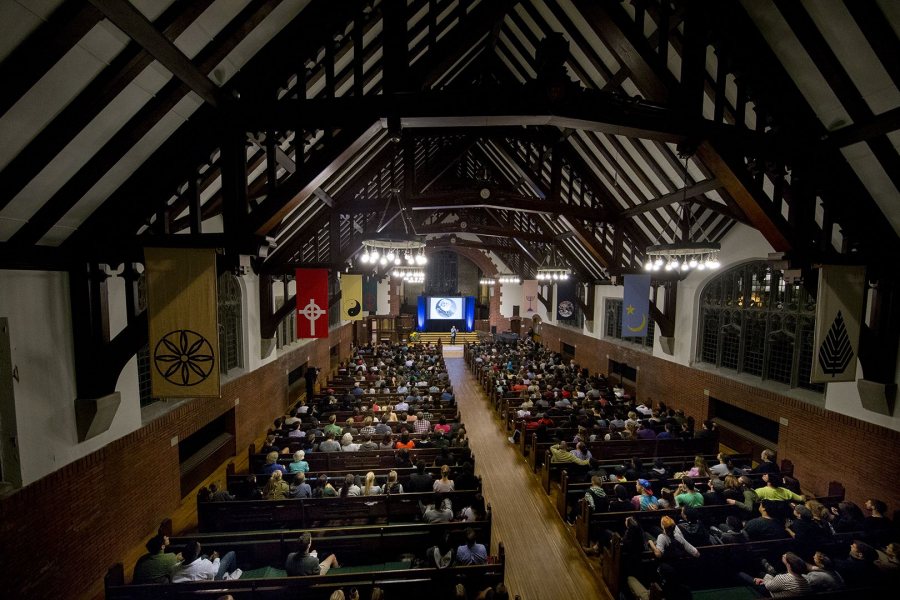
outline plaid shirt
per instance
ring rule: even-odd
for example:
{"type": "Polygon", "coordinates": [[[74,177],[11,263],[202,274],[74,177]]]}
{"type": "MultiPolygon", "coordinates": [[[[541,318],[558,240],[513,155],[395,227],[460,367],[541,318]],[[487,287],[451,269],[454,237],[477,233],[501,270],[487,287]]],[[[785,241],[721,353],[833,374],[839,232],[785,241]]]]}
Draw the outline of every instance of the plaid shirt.
{"type": "Polygon", "coordinates": [[[414,433],[420,433],[429,432],[431,424],[427,419],[421,418],[423,419],[418,419],[413,423],[414,433]]]}

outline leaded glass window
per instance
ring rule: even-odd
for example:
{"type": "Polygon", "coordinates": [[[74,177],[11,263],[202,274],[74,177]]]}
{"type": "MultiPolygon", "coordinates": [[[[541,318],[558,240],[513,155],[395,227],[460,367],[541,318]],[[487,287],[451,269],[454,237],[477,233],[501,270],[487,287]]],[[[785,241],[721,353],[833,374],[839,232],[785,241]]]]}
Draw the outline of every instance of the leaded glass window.
{"type": "Polygon", "coordinates": [[[219,339],[219,361],[221,374],[226,374],[230,371],[243,366],[242,347],[242,328],[241,324],[242,300],[240,285],[236,277],[230,273],[225,273],[219,278],[218,285],[219,339]]]}
{"type": "Polygon", "coordinates": [[[781,273],[764,261],[755,261],[724,271],[705,286],[701,293],[698,338],[697,361],[725,369],[823,393],[825,386],[808,382],[811,366],[816,304],[815,298],[799,284],[785,282],[781,273]]]}
{"type": "Polygon", "coordinates": [[[648,322],[647,337],[622,337],[622,327],[621,316],[623,308],[623,299],[607,298],[605,301],[606,322],[605,329],[605,337],[612,338],[625,342],[647,347],[652,349],[654,341],[655,329],[655,323],[651,320],[648,322]]]}

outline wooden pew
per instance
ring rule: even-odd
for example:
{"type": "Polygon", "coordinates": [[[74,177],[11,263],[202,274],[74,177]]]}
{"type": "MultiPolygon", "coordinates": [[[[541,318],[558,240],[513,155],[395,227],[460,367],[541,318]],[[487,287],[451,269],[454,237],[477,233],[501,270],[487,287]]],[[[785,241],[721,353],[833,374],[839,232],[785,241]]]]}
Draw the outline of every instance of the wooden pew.
{"type": "MultiPolygon", "coordinates": [[[[623,531],[625,519],[630,516],[634,517],[643,524],[654,524],[658,526],[659,520],[662,516],[669,515],[677,521],[682,508],[648,511],[593,512],[586,502],[581,502],[581,514],[576,518],[575,533],[576,538],[584,547],[588,547],[592,539],[591,532],[603,530],[618,531],[623,531]]],[[[707,522],[724,522],[726,516],[733,514],[739,515],[739,508],[728,504],[704,506],[699,507],[700,518],[707,522]]],[[[838,482],[830,482],[828,486],[827,495],[814,498],[826,506],[834,506],[845,498],[845,488],[838,482]]]]}
{"type": "MultiPolygon", "coordinates": [[[[401,523],[413,521],[421,516],[419,503],[428,504],[434,497],[434,493],[405,493],[403,494],[338,498],[319,498],[218,502],[198,501],[198,528],[200,532],[293,529],[345,525],[351,522],[363,524],[372,523],[401,523]]],[[[454,512],[469,505],[474,499],[477,490],[461,490],[448,493],[454,512]]]]}
{"type": "MultiPolygon", "coordinates": [[[[387,468],[396,466],[396,450],[377,450],[373,451],[345,452],[317,452],[307,455],[306,460],[310,466],[310,471],[342,471],[366,469],[387,468]]],[[[262,472],[262,467],[265,463],[266,455],[255,452],[255,445],[251,444],[249,450],[249,471],[253,473],[262,472]]],[[[441,453],[440,449],[434,448],[410,450],[409,455],[412,460],[422,459],[429,463],[434,461],[441,453]]],[[[469,448],[460,447],[450,450],[460,464],[466,461],[474,462],[473,456],[469,448]]],[[[280,454],[278,462],[286,466],[293,461],[293,456],[289,454],[280,454]]]]}
{"type": "MultiPolygon", "coordinates": [[[[624,440],[593,442],[586,445],[596,460],[627,460],[633,457],[644,459],[673,456],[690,457],[691,462],[694,456],[701,455],[709,460],[710,456],[714,462],[718,449],[718,441],[716,437],[682,440],[624,440]]],[[[544,454],[544,460],[541,465],[541,483],[546,492],[550,494],[550,485],[553,474],[557,474],[569,463],[552,463],[551,458],[551,453],[548,448],[544,454]]]]}
{"type": "Polygon", "coordinates": [[[468,589],[482,589],[495,586],[503,581],[505,568],[505,549],[501,543],[496,561],[489,565],[454,566],[443,569],[436,568],[332,574],[321,576],[256,579],[243,578],[229,581],[211,581],[168,584],[124,585],[124,567],[119,563],[110,569],[105,578],[106,600],[156,600],[161,598],[175,600],[205,600],[229,593],[237,600],[280,600],[288,598],[302,598],[306,600],[328,600],[336,589],[356,588],[363,599],[369,597],[373,587],[380,587],[389,598],[427,597],[431,600],[451,600],[456,583],[464,583],[468,589]]]}

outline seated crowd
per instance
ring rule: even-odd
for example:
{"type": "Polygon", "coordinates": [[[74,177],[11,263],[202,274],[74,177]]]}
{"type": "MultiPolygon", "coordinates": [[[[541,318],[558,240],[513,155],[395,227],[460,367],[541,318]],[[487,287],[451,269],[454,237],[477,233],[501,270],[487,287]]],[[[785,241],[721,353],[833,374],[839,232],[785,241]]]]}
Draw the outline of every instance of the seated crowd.
{"type": "MultiPolygon", "coordinates": [[[[792,597],[857,587],[866,588],[900,584],[900,535],[886,515],[887,507],[879,499],[867,499],[864,510],[848,500],[831,507],[786,487],[772,450],[764,450],[756,467],[736,464],[726,453],[719,453],[711,467],[703,456],[697,456],[692,467],[675,473],[661,456],[646,463],[637,457],[619,464],[600,463],[591,455],[590,445],[601,441],[687,439],[717,436],[714,422],[705,419],[697,431],[695,419],[660,403],[638,402],[610,384],[603,375],[595,375],[528,339],[514,343],[480,343],[467,346],[468,360],[485,387],[519,424],[509,441],[517,444],[524,431],[550,446],[551,461],[565,465],[575,475],[591,482],[582,500],[592,513],[634,513],[623,518],[621,577],[633,598],[648,598],[651,583],[660,585],[663,598],[690,598],[691,588],[704,589],[703,568],[692,579],[682,567],[686,561],[697,560],[700,565],[711,546],[783,540],[788,550],[779,549],[778,560],[752,558],[724,566],[716,554],[709,566],[715,570],[731,567],[733,584],[754,586],[760,596],[792,597]],[[732,513],[721,521],[709,522],[705,507],[719,506],[732,513]],[[657,526],[635,516],[664,510],[657,526]],[[565,439],[560,432],[576,432],[565,439]]],[[[600,543],[609,543],[615,532],[599,532],[600,543]]],[[[566,515],[570,523],[580,511],[575,507],[566,515]]]]}
{"type": "MultiPolygon", "coordinates": [[[[341,363],[337,378],[316,398],[303,398],[290,414],[277,418],[262,447],[266,460],[258,473],[249,472],[235,489],[215,483],[201,490],[198,502],[217,502],[367,496],[425,493],[430,500],[419,501],[418,521],[428,524],[489,522],[489,512],[479,492],[464,506],[453,507],[452,496],[458,490],[480,490],[480,481],[475,477],[464,425],[444,413],[456,404],[442,358],[434,347],[413,348],[384,345],[356,350],[348,363],[341,363]],[[360,476],[349,472],[339,477],[313,473],[310,464],[319,453],[356,452],[355,456],[380,455],[386,450],[392,452],[396,466],[377,476],[373,469],[360,476]],[[397,403],[382,401],[379,396],[391,393],[401,394],[397,403]],[[353,412],[350,418],[338,420],[335,413],[343,411],[353,412]],[[286,461],[282,456],[292,445],[297,448],[286,461]],[[439,468],[441,473],[434,475],[428,470],[439,468]],[[328,424],[321,428],[319,416],[328,424]],[[397,470],[404,470],[402,483],[397,470]],[[458,460],[453,453],[458,451],[463,458],[458,460]]],[[[136,564],[132,581],[136,584],[238,579],[244,575],[233,550],[206,552],[196,540],[185,541],[178,553],[167,551],[169,537],[159,534],[146,542],[147,553],[136,564]]],[[[462,544],[448,548],[433,548],[412,562],[411,566],[444,567],[455,565],[483,565],[489,562],[488,547],[479,541],[477,532],[469,526],[462,544]]],[[[270,566],[288,577],[316,576],[340,570],[342,565],[334,553],[319,558],[309,533],[302,533],[296,543],[301,550],[288,554],[283,564],[270,566]]],[[[503,584],[468,593],[462,585],[452,592],[459,598],[509,598],[503,584]]],[[[330,598],[360,598],[356,589],[337,590],[330,598]]],[[[371,590],[371,598],[384,598],[385,591],[377,587],[371,590]]]]}

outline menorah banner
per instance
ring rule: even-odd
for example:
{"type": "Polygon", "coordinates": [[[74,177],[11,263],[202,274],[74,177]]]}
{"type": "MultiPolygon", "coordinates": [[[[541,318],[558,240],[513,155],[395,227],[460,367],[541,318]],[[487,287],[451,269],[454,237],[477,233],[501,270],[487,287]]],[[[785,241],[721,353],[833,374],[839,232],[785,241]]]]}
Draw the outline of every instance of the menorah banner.
{"type": "Polygon", "coordinates": [[[216,253],[214,249],[145,248],[151,387],[152,396],[165,398],[184,397],[219,397],[219,360],[216,253]]]}
{"type": "Polygon", "coordinates": [[[297,327],[298,339],[327,338],[329,334],[328,299],[328,269],[296,269],[297,327]]]}
{"type": "Polygon", "coordinates": [[[812,363],[810,382],[823,383],[845,381],[855,381],[857,360],[859,352],[859,341],[865,289],[865,267],[826,265],[820,269],[812,363]]]}
{"type": "Polygon", "coordinates": [[[525,279],[522,284],[523,295],[525,308],[524,307],[525,316],[530,317],[537,313],[538,307],[537,303],[538,287],[538,281],[535,279],[525,279]]]}

